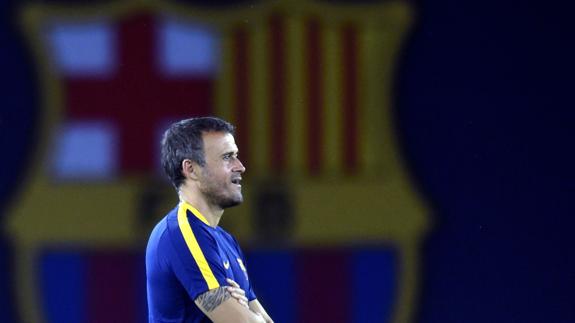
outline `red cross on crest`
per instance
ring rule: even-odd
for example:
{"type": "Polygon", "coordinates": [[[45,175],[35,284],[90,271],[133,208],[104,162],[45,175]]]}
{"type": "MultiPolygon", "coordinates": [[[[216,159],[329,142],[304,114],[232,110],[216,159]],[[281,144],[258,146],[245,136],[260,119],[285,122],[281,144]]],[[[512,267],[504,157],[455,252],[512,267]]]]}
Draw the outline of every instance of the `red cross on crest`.
{"type": "Polygon", "coordinates": [[[158,36],[159,18],[150,14],[141,14],[133,16],[128,16],[114,25],[116,29],[114,38],[117,60],[112,75],[106,77],[89,75],[64,76],[64,103],[68,120],[78,121],[102,120],[112,123],[117,130],[119,154],[119,170],[121,174],[145,173],[155,168],[157,156],[155,150],[158,145],[158,134],[168,121],[191,117],[211,114],[212,108],[213,76],[202,74],[198,75],[188,74],[167,75],[161,68],[160,59],[162,43],[158,36]]]}

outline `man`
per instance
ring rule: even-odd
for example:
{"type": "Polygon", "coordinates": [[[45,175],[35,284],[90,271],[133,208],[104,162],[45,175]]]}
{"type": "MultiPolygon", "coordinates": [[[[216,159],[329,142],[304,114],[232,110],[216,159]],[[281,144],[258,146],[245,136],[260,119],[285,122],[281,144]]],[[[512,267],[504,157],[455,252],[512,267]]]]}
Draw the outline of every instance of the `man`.
{"type": "Polygon", "coordinates": [[[180,203],[159,222],[151,233],[146,250],[146,262],[149,322],[214,322],[218,323],[239,322],[273,322],[256,298],[246,270],[244,257],[235,239],[218,225],[225,209],[240,204],[243,200],[240,184],[245,168],[238,158],[238,149],[233,138],[234,126],[220,119],[211,117],[185,119],[175,123],[166,131],[162,140],[161,159],[163,168],[178,192],[180,203]]]}

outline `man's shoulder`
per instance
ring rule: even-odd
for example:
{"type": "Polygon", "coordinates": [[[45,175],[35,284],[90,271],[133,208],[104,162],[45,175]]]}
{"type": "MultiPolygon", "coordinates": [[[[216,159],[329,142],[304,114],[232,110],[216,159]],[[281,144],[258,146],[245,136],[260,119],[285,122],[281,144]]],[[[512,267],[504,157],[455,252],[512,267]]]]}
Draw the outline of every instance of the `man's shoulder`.
{"type": "Polygon", "coordinates": [[[170,211],[156,223],[150,234],[148,241],[148,248],[151,245],[157,245],[166,238],[166,234],[168,234],[172,225],[173,227],[173,220],[177,221],[176,214],[177,216],[177,207],[170,211]]]}
{"type": "Polygon", "coordinates": [[[202,249],[209,248],[216,245],[216,238],[214,235],[214,229],[204,223],[188,210],[185,210],[185,216],[182,220],[181,215],[182,208],[178,205],[166,215],[158,225],[163,230],[162,239],[166,245],[168,243],[170,248],[174,248],[179,252],[184,252],[198,245],[198,247],[202,249]]]}

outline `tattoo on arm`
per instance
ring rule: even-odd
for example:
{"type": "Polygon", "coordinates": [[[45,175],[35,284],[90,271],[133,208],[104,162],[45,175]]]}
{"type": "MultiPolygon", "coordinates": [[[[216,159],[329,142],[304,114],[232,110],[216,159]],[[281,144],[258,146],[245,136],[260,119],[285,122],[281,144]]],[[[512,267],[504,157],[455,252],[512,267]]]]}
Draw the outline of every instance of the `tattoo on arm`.
{"type": "Polygon", "coordinates": [[[215,289],[208,291],[202,294],[196,298],[196,302],[208,313],[213,311],[217,307],[225,301],[231,297],[231,294],[227,291],[225,287],[220,287],[215,289]]]}

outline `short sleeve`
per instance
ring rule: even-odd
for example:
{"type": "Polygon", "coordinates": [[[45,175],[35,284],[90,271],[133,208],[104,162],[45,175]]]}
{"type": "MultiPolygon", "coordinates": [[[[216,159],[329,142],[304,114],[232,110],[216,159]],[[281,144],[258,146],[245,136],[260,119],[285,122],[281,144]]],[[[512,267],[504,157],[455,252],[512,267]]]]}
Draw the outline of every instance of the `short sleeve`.
{"type": "Polygon", "coordinates": [[[169,225],[170,229],[170,236],[173,247],[173,253],[170,257],[170,263],[174,273],[193,301],[200,295],[207,291],[226,285],[226,272],[219,251],[218,245],[211,231],[213,229],[202,222],[188,212],[184,217],[180,216],[177,221],[170,221],[169,225]]]}

